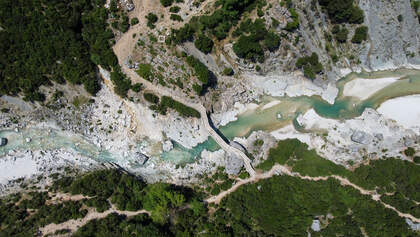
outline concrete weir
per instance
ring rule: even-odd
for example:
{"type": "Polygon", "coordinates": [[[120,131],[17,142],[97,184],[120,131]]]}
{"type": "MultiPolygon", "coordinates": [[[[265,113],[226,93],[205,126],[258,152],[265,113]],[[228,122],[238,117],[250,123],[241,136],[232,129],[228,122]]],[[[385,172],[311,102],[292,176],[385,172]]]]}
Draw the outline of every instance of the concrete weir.
{"type": "Polygon", "coordinates": [[[251,164],[251,162],[247,155],[240,150],[228,144],[216,131],[210,124],[209,118],[207,112],[205,108],[201,103],[192,101],[180,96],[175,95],[170,91],[158,85],[156,85],[142,78],[134,71],[130,69],[125,65],[123,65],[122,70],[127,76],[131,78],[133,82],[137,82],[142,83],[146,90],[150,90],[159,95],[164,96],[168,96],[179,102],[184,104],[199,111],[201,117],[201,121],[203,125],[206,129],[209,134],[226,153],[234,155],[241,158],[244,162],[245,169],[251,176],[255,176],[255,171],[251,164]]]}

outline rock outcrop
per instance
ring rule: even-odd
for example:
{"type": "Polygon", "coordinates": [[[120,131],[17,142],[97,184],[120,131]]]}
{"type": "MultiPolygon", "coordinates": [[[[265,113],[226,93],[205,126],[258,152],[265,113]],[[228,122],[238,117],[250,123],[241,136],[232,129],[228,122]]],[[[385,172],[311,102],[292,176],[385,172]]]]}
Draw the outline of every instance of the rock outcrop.
{"type": "Polygon", "coordinates": [[[369,34],[370,44],[367,49],[361,57],[361,62],[367,69],[374,70],[394,69],[394,68],[413,65],[420,65],[419,49],[420,49],[420,26],[409,0],[383,1],[371,0],[361,0],[359,4],[360,8],[364,11],[365,17],[365,23],[369,29],[369,34]]]}
{"type": "Polygon", "coordinates": [[[239,174],[244,165],[244,163],[242,159],[233,154],[229,154],[226,156],[226,160],[225,169],[226,173],[231,175],[235,175],[239,174]]]}
{"type": "Polygon", "coordinates": [[[357,143],[363,144],[366,145],[370,143],[372,139],[370,135],[365,132],[358,130],[354,132],[351,137],[351,140],[357,143]]]}

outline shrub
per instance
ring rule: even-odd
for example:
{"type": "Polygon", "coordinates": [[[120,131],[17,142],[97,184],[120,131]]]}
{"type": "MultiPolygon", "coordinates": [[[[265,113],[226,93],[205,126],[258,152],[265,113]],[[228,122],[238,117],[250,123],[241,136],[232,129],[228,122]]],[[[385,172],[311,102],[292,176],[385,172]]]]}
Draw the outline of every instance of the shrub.
{"type": "Polygon", "coordinates": [[[113,82],[115,86],[114,89],[115,93],[122,97],[126,97],[127,95],[128,90],[131,88],[131,82],[126,76],[124,73],[123,74],[119,68],[120,67],[116,67],[112,73],[111,71],[110,78],[112,82],[113,82]]]}
{"type": "Polygon", "coordinates": [[[131,89],[135,92],[139,92],[143,89],[143,85],[141,83],[137,83],[133,85],[132,85],[131,89]]]}
{"type": "Polygon", "coordinates": [[[355,33],[352,39],[352,42],[355,43],[359,44],[363,41],[367,40],[368,27],[364,26],[362,26],[357,28],[356,27],[355,33]]]}
{"type": "Polygon", "coordinates": [[[415,152],[416,153],[414,148],[410,147],[408,147],[404,152],[405,155],[410,157],[414,156],[415,152]]]}
{"type": "Polygon", "coordinates": [[[158,104],[159,102],[159,97],[154,94],[150,93],[144,93],[144,95],[143,95],[146,101],[147,101],[154,104],[158,104]]]}
{"type": "Polygon", "coordinates": [[[131,25],[135,25],[139,23],[139,19],[137,17],[133,17],[135,18],[132,18],[130,23],[131,25]]]}
{"type": "Polygon", "coordinates": [[[322,64],[318,61],[318,56],[316,53],[312,53],[312,55],[299,58],[296,62],[296,64],[295,64],[297,68],[303,69],[304,73],[305,76],[311,79],[315,79],[316,75],[316,74],[320,73],[323,69],[323,68],[322,64]]]}
{"type": "Polygon", "coordinates": [[[182,22],[183,21],[182,17],[176,14],[171,14],[170,17],[171,20],[182,22]]]}
{"type": "Polygon", "coordinates": [[[94,197],[96,198],[91,198],[84,201],[85,204],[90,207],[95,207],[97,212],[103,212],[109,209],[111,206],[108,201],[107,199],[100,197],[94,197]]]}
{"type": "Polygon", "coordinates": [[[297,13],[293,8],[290,8],[288,9],[291,15],[292,20],[293,20],[292,22],[288,22],[285,28],[285,30],[289,31],[293,31],[299,27],[299,17],[297,13]]]}
{"type": "Polygon", "coordinates": [[[206,66],[193,56],[188,56],[186,60],[189,65],[189,66],[193,68],[198,79],[200,81],[204,84],[207,85],[209,82],[211,78],[211,73],[206,66]]]}
{"type": "Polygon", "coordinates": [[[335,36],[336,40],[340,43],[345,43],[347,41],[348,33],[349,33],[347,29],[348,28],[342,27],[336,34],[335,36]]]}
{"type": "Polygon", "coordinates": [[[180,7],[178,6],[172,6],[169,11],[172,13],[178,13],[180,11],[180,7]]]}
{"type": "Polygon", "coordinates": [[[354,0],[318,0],[319,4],[326,9],[329,19],[334,23],[346,23],[359,24],[363,23],[364,13],[359,7],[354,5],[354,0]]]}
{"type": "Polygon", "coordinates": [[[153,69],[152,65],[148,64],[139,64],[138,70],[136,71],[140,76],[149,81],[153,81],[154,78],[153,69]]]}
{"type": "Polygon", "coordinates": [[[190,24],[185,24],[184,26],[177,30],[172,29],[172,38],[171,36],[172,41],[176,44],[179,44],[192,39],[195,31],[193,27],[192,28],[190,24]]]}
{"type": "Polygon", "coordinates": [[[280,37],[276,34],[273,32],[269,32],[266,36],[264,40],[264,44],[267,49],[271,51],[277,50],[280,44],[280,37]]]}
{"type": "Polygon", "coordinates": [[[203,86],[200,85],[196,83],[195,82],[192,86],[192,88],[196,93],[197,95],[201,96],[203,93],[203,86]]]}
{"type": "Polygon", "coordinates": [[[261,62],[264,61],[264,51],[261,46],[259,42],[252,36],[248,36],[242,35],[238,40],[238,41],[233,44],[233,49],[235,53],[238,57],[247,59],[251,60],[255,62],[257,61],[261,62]]]}
{"type": "Polygon", "coordinates": [[[223,72],[223,74],[227,76],[231,76],[234,75],[234,70],[233,69],[229,67],[230,68],[225,68],[223,72]]]}
{"type": "Polygon", "coordinates": [[[165,7],[171,6],[173,4],[174,0],[160,0],[161,4],[165,7]]]}
{"type": "Polygon", "coordinates": [[[157,14],[156,16],[154,13],[150,13],[144,17],[148,20],[147,25],[150,29],[154,29],[155,27],[154,22],[155,24],[158,20],[157,14]]]}
{"type": "Polygon", "coordinates": [[[161,103],[160,105],[164,111],[167,108],[171,108],[178,112],[181,116],[188,117],[194,117],[199,118],[201,117],[200,113],[196,110],[181,103],[169,97],[165,96],[164,95],[161,99],[161,103]]]}
{"type": "Polygon", "coordinates": [[[207,54],[211,52],[213,47],[213,42],[211,39],[204,35],[200,34],[196,40],[194,42],[195,47],[204,53],[207,54]]]}

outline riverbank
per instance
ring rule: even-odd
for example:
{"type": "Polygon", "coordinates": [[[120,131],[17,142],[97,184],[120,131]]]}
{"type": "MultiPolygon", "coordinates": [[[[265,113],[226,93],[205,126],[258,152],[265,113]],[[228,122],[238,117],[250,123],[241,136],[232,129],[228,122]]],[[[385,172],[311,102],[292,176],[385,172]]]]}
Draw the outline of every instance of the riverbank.
{"type": "Polygon", "coordinates": [[[420,129],[420,95],[413,95],[409,96],[401,97],[388,100],[381,104],[377,110],[380,113],[389,118],[395,120],[399,124],[407,128],[420,129]]]}

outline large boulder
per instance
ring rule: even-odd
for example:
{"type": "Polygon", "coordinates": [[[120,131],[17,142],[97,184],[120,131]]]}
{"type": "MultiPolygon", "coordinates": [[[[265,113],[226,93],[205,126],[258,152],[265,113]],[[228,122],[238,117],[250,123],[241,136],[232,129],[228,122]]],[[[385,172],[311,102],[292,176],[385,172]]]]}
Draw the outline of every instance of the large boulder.
{"type": "Polygon", "coordinates": [[[5,146],[8,142],[7,138],[0,138],[0,146],[5,146]]]}
{"type": "Polygon", "coordinates": [[[162,147],[164,152],[168,152],[173,149],[173,143],[169,140],[165,140],[167,141],[163,142],[162,147]]]}
{"type": "Polygon", "coordinates": [[[352,134],[351,139],[352,141],[357,143],[366,145],[370,143],[372,140],[372,139],[371,135],[370,135],[365,132],[358,130],[352,134]]]}
{"type": "Polygon", "coordinates": [[[148,161],[149,157],[140,152],[136,152],[135,154],[135,158],[137,162],[141,165],[143,165],[148,161]]]}
{"type": "Polygon", "coordinates": [[[241,170],[244,165],[244,163],[242,159],[233,154],[228,154],[225,160],[226,161],[225,168],[226,173],[231,175],[235,175],[239,174],[241,170]]]}
{"type": "Polygon", "coordinates": [[[318,232],[321,230],[321,224],[319,220],[318,219],[314,219],[312,223],[311,228],[313,231],[318,232]]]}

